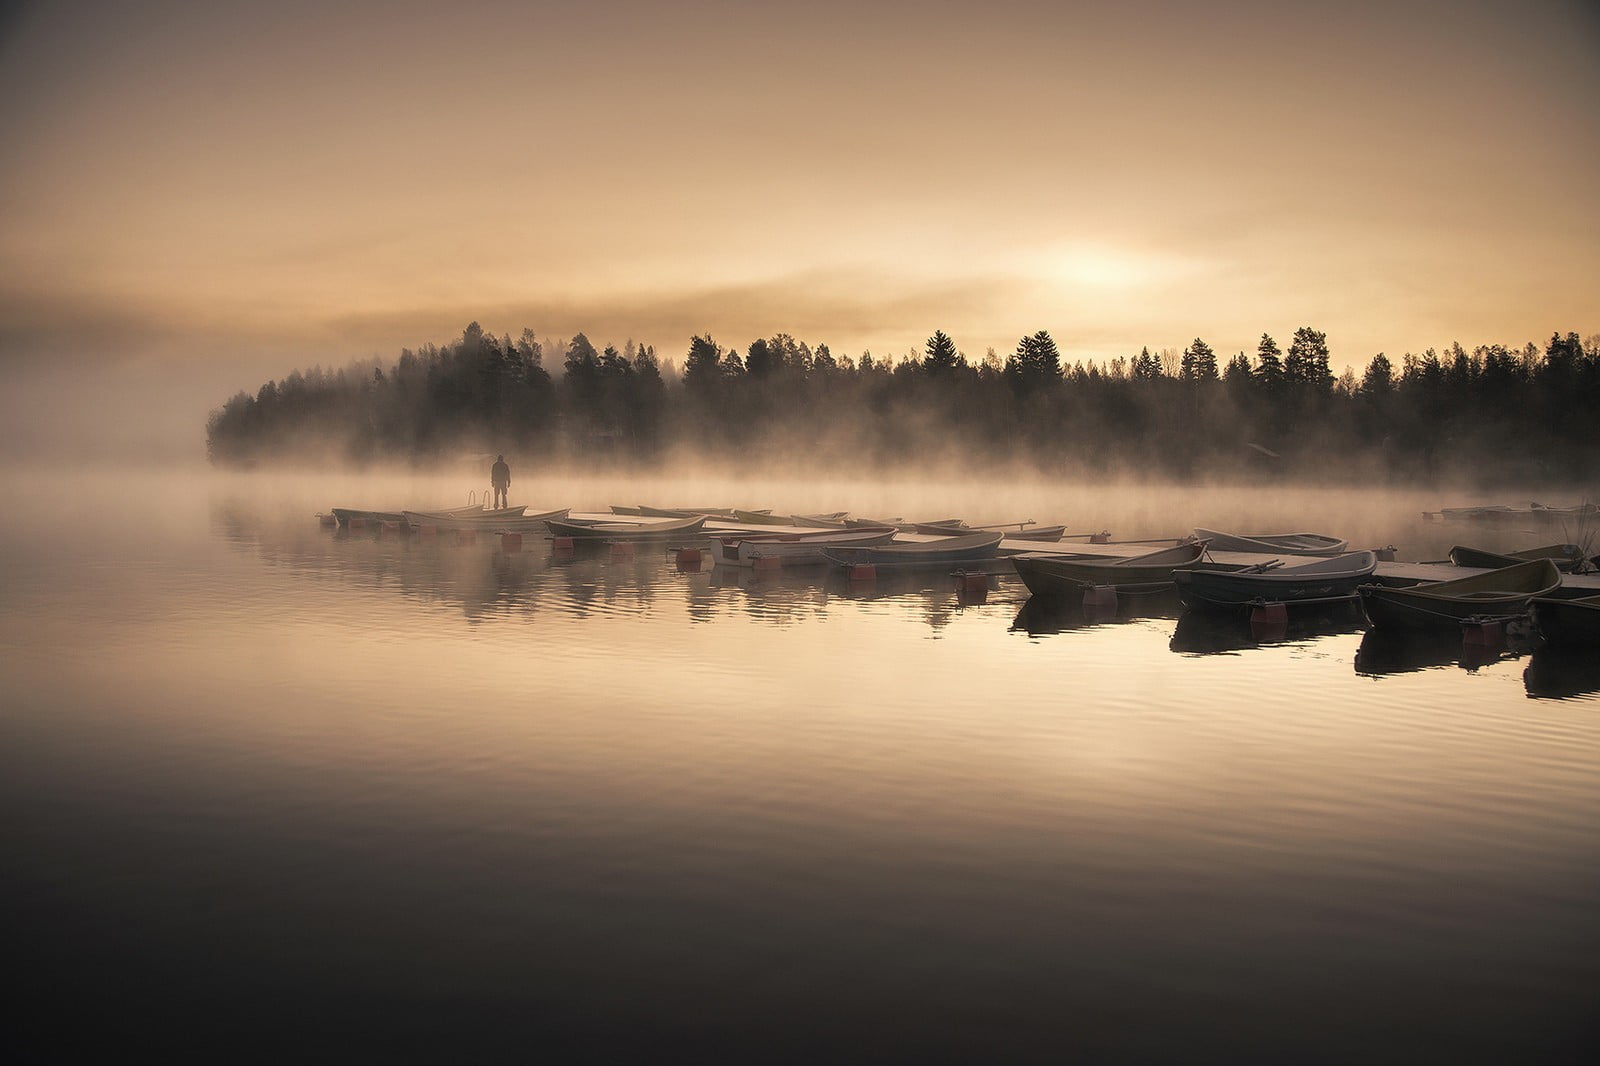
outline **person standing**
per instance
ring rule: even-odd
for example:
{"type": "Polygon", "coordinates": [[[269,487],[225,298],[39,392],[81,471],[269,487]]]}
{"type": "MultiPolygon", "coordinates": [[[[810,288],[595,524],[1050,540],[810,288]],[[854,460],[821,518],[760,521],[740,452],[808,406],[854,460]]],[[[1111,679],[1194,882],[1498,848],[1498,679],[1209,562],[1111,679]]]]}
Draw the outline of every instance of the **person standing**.
{"type": "Polygon", "coordinates": [[[505,463],[503,453],[496,458],[491,470],[491,483],[494,494],[494,508],[504,508],[508,506],[507,500],[509,487],[511,480],[509,466],[505,463]]]}

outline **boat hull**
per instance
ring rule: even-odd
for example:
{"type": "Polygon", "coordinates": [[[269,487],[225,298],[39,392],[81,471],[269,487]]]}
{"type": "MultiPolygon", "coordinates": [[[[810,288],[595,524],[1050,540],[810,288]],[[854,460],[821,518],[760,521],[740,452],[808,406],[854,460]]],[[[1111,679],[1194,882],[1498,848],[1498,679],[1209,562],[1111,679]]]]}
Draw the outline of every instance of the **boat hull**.
{"type": "Polygon", "coordinates": [[[1546,644],[1557,647],[1600,649],[1600,596],[1583,599],[1567,600],[1540,597],[1531,600],[1529,606],[1534,625],[1546,644]]]}
{"type": "Polygon", "coordinates": [[[1375,628],[1416,630],[1452,628],[1471,617],[1508,617],[1523,614],[1533,598],[1550,596],[1560,588],[1561,575],[1550,560],[1537,560],[1457,580],[1397,588],[1365,583],[1359,590],[1367,616],[1375,628]]]}
{"type": "Polygon", "coordinates": [[[1277,571],[1201,569],[1176,570],[1173,575],[1180,599],[1186,607],[1195,610],[1230,611],[1265,602],[1302,606],[1354,601],[1362,584],[1370,580],[1377,562],[1374,552],[1362,552],[1349,557],[1343,564],[1338,558],[1277,571]]]}

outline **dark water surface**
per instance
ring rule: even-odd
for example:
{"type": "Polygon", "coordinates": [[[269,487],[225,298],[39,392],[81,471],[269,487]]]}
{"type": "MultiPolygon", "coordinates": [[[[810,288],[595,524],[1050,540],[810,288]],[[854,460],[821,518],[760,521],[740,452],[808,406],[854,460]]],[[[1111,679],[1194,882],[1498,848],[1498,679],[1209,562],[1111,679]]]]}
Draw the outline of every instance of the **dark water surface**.
{"type": "MultiPolygon", "coordinates": [[[[1593,666],[1518,652],[1464,659],[1461,644],[1401,648],[1362,635],[1358,618],[1327,616],[1263,641],[1247,626],[1203,625],[1154,600],[1109,621],[1037,609],[1014,578],[963,604],[946,574],[858,585],[827,575],[682,574],[666,554],[553,556],[543,540],[507,555],[493,541],[333,535],[310,518],[328,506],[449,505],[441,484],[247,478],[229,483],[195,474],[9,475],[0,569],[0,776],[7,967],[20,982],[3,1040],[30,1061],[96,1048],[208,1052],[228,1060],[867,1061],[1586,1061],[1593,1052],[1600,969],[1600,681],[1593,666]]],[[[1425,495],[1027,487],[585,482],[544,479],[513,495],[538,507],[655,501],[1055,520],[1130,536],[1178,535],[1194,524],[1319,529],[1426,559],[1461,536],[1422,526],[1419,511],[1467,501],[1425,495]]]]}

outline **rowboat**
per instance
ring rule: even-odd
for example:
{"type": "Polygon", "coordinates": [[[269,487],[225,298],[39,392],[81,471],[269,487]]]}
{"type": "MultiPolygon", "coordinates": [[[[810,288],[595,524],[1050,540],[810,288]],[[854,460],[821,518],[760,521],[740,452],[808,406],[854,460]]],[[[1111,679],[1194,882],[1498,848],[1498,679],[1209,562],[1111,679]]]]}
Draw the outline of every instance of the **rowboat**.
{"type": "Polygon", "coordinates": [[[706,523],[705,515],[694,518],[645,522],[608,522],[602,523],[570,522],[557,518],[549,518],[543,523],[553,536],[596,542],[607,541],[655,541],[699,534],[706,523]]]}
{"type": "Polygon", "coordinates": [[[1276,561],[1231,571],[1204,569],[1175,570],[1173,574],[1179,596],[1185,606],[1195,610],[1232,610],[1260,602],[1282,603],[1286,605],[1320,603],[1354,599],[1360,584],[1370,578],[1377,565],[1377,555],[1371,551],[1361,551],[1292,566],[1275,565],[1276,561]]]}
{"type": "Polygon", "coordinates": [[[1576,544],[1553,544],[1509,553],[1499,553],[1458,545],[1451,548],[1449,554],[1450,561],[1457,566],[1496,569],[1527,561],[1548,558],[1563,572],[1569,572],[1584,561],[1582,549],[1576,544]]]}
{"type": "Polygon", "coordinates": [[[1459,579],[1418,585],[1407,588],[1392,588],[1374,584],[1362,585],[1359,590],[1367,614],[1374,627],[1413,629],[1454,627],[1471,616],[1511,616],[1523,614],[1532,598],[1552,596],[1561,586],[1561,574],[1548,558],[1530,561],[1459,579]]]}
{"type": "MultiPolygon", "coordinates": [[[[729,519],[733,518],[733,509],[718,507],[700,508],[660,508],[641,505],[636,508],[629,509],[627,513],[645,517],[670,518],[690,518],[705,516],[729,519]]],[[[613,513],[624,513],[613,507],[613,513]]]]}
{"type": "Polygon", "coordinates": [[[889,529],[840,531],[819,529],[815,533],[752,537],[736,535],[719,537],[715,555],[716,565],[726,565],[752,567],[769,565],[780,566],[797,566],[826,563],[823,553],[826,549],[863,547],[889,544],[897,530],[889,529]]]}
{"type": "Polygon", "coordinates": [[[451,512],[427,512],[403,511],[404,520],[413,528],[431,526],[441,530],[467,530],[485,532],[505,532],[538,533],[544,531],[546,519],[563,518],[569,513],[568,507],[534,514],[504,514],[496,512],[460,514],[451,512]]]}
{"type": "Polygon", "coordinates": [[[1330,556],[1343,554],[1348,546],[1348,541],[1314,533],[1260,534],[1238,535],[1197,527],[1193,532],[1196,539],[1209,541],[1212,552],[1230,552],[1330,556]]]}
{"type": "Polygon", "coordinates": [[[334,507],[330,509],[340,527],[347,527],[353,519],[370,523],[393,522],[404,522],[404,515],[400,512],[385,512],[334,507]]]}
{"type": "Polygon", "coordinates": [[[1557,599],[1538,597],[1531,600],[1529,605],[1533,623],[1548,646],[1600,649],[1600,595],[1579,599],[1557,599]]]}
{"type": "Polygon", "coordinates": [[[1193,542],[1128,558],[1109,560],[1102,557],[1075,558],[1045,553],[1027,553],[1011,557],[1011,561],[1032,595],[1044,598],[1067,598],[1095,586],[1111,586],[1122,592],[1149,592],[1172,587],[1174,568],[1196,564],[1207,549],[1206,542],[1193,542]]]}
{"type": "Polygon", "coordinates": [[[853,527],[842,517],[835,517],[828,515],[797,515],[790,516],[792,524],[798,527],[825,530],[845,530],[853,527]]]}
{"type": "Polygon", "coordinates": [[[822,553],[827,560],[841,566],[867,564],[890,567],[932,566],[979,561],[994,558],[1003,535],[999,533],[976,532],[965,536],[948,537],[933,541],[914,543],[890,543],[882,545],[850,548],[844,547],[825,549],[822,553]]]}
{"type": "Polygon", "coordinates": [[[1065,533],[1065,525],[1037,526],[1030,522],[994,523],[971,525],[958,521],[947,523],[914,523],[913,527],[918,534],[940,536],[964,535],[976,532],[1002,532],[1007,539],[1046,542],[1058,542],[1065,533]]]}
{"type": "Polygon", "coordinates": [[[742,524],[763,525],[791,525],[791,519],[787,516],[774,516],[769,510],[762,510],[752,511],[740,509],[734,509],[733,514],[734,519],[742,524]]]}

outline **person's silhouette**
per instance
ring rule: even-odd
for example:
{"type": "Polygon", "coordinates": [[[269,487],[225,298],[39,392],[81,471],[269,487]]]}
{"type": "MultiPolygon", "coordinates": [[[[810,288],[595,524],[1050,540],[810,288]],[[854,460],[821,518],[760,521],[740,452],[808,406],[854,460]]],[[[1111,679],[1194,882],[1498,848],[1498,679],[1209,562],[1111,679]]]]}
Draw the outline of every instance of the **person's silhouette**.
{"type": "Polygon", "coordinates": [[[508,506],[507,499],[511,478],[509,466],[505,463],[503,453],[497,457],[491,471],[491,483],[494,494],[493,508],[503,508],[508,506]]]}

